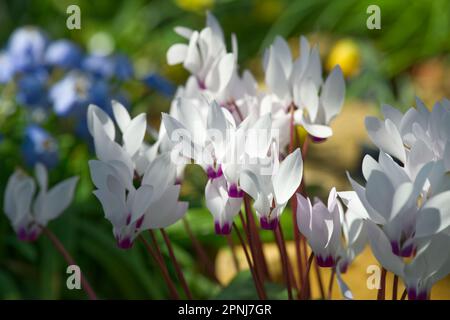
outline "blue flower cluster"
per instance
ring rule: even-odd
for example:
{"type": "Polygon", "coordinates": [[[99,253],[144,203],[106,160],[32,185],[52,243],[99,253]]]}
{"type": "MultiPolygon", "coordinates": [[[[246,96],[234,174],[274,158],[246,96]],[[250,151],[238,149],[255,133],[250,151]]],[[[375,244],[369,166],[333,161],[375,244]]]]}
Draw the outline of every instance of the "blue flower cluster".
{"type": "MultiPolygon", "coordinates": [[[[88,137],[86,118],[86,109],[91,102],[111,114],[111,100],[115,99],[127,105],[127,94],[121,90],[121,84],[134,77],[133,67],[127,56],[120,54],[115,54],[106,56],[87,54],[76,44],[68,40],[61,40],[51,41],[45,33],[36,27],[22,27],[12,33],[4,50],[0,50],[0,86],[13,82],[16,94],[16,102],[23,107],[42,110],[46,114],[53,113],[60,117],[75,119],[76,133],[83,137],[88,137]]],[[[50,134],[36,124],[30,124],[25,131],[23,150],[25,160],[30,166],[39,161],[50,167],[57,163],[57,144],[50,134]]]]}

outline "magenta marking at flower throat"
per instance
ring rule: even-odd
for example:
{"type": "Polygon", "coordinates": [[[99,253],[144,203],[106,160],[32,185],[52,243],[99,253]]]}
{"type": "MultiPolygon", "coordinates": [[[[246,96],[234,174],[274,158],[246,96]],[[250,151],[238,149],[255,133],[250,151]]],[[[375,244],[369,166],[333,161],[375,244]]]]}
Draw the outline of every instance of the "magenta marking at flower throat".
{"type": "Polygon", "coordinates": [[[244,195],[242,189],[241,191],[235,183],[232,183],[229,188],[228,193],[229,197],[234,198],[243,198],[244,195]]]}
{"type": "Polygon", "coordinates": [[[413,244],[400,248],[400,244],[396,241],[392,241],[391,243],[392,251],[394,254],[400,257],[406,257],[404,258],[410,257],[412,256],[416,248],[415,247],[413,244]]]}
{"type": "Polygon", "coordinates": [[[326,138],[321,138],[310,135],[308,136],[310,136],[312,141],[315,143],[322,143],[326,141],[328,139],[326,138]]]}
{"type": "Polygon", "coordinates": [[[41,232],[42,231],[35,228],[31,230],[26,229],[25,227],[20,227],[17,233],[17,236],[19,240],[28,242],[32,242],[36,241],[41,232]]]}
{"type": "Polygon", "coordinates": [[[227,222],[226,222],[222,225],[221,226],[220,222],[216,221],[215,224],[215,233],[218,235],[227,235],[231,233],[232,227],[231,223],[227,222]]]}
{"type": "Polygon", "coordinates": [[[279,221],[279,220],[280,219],[276,218],[271,219],[265,216],[261,216],[260,219],[260,225],[262,229],[267,230],[274,230],[277,228],[279,221]]]}
{"type": "Polygon", "coordinates": [[[130,237],[126,237],[122,239],[121,239],[118,237],[116,237],[117,242],[117,246],[122,249],[128,249],[132,248],[134,243],[132,242],[130,237]]]}
{"type": "Polygon", "coordinates": [[[317,262],[317,264],[321,267],[333,267],[336,265],[336,261],[333,256],[329,255],[325,257],[318,255],[316,256],[317,262]]]}
{"type": "Polygon", "coordinates": [[[407,289],[408,299],[411,300],[427,300],[429,299],[429,295],[427,291],[423,291],[423,290],[418,292],[416,288],[409,288],[407,289]]]}
{"type": "Polygon", "coordinates": [[[207,175],[209,179],[213,179],[221,177],[223,175],[223,171],[222,170],[221,165],[219,165],[217,170],[215,170],[212,166],[208,166],[206,170],[207,175]]]}

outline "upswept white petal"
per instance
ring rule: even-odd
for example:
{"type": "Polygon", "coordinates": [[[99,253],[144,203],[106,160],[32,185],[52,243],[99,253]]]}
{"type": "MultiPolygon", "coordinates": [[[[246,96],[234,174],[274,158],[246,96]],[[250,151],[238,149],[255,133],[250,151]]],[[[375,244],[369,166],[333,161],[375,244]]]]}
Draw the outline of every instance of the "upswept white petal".
{"type": "Polygon", "coordinates": [[[173,44],[169,49],[166,56],[168,65],[175,65],[181,63],[183,63],[187,56],[188,50],[188,46],[184,44],[173,44]]]}
{"type": "Polygon", "coordinates": [[[390,242],[386,236],[377,225],[370,221],[368,221],[367,224],[368,236],[372,251],[374,255],[383,267],[388,270],[401,277],[403,276],[403,263],[401,259],[397,256],[393,254],[390,242]]]}
{"type": "Polygon", "coordinates": [[[405,163],[406,157],[402,139],[398,130],[394,123],[388,119],[382,121],[374,117],[366,117],[365,123],[366,129],[370,138],[374,144],[378,146],[381,150],[394,156],[399,159],[403,163],[405,163]]]}
{"type": "Polygon", "coordinates": [[[112,120],[107,113],[97,106],[92,104],[88,106],[87,116],[87,120],[88,130],[93,137],[95,134],[94,124],[95,124],[94,118],[96,118],[100,126],[102,126],[105,132],[109,139],[114,141],[115,137],[115,129],[114,124],[112,120]]]}
{"type": "Polygon", "coordinates": [[[280,62],[277,58],[272,47],[270,50],[266,73],[265,76],[265,81],[268,86],[278,97],[282,99],[286,98],[289,94],[289,85],[288,80],[283,70],[282,66],[280,62]]]}
{"type": "Polygon", "coordinates": [[[416,227],[416,237],[423,237],[432,235],[441,232],[450,226],[450,191],[446,191],[437,195],[426,201],[421,210],[418,217],[416,227]]]}
{"type": "Polygon", "coordinates": [[[165,228],[173,224],[182,218],[186,212],[188,204],[187,202],[179,202],[178,199],[180,189],[180,185],[174,185],[168,187],[164,192],[159,199],[153,201],[147,213],[145,214],[141,229],[141,230],[165,228]]]}
{"type": "Polygon", "coordinates": [[[129,125],[131,121],[131,118],[129,114],[127,109],[119,102],[114,100],[112,100],[112,108],[115,120],[116,121],[118,126],[122,133],[124,133],[129,125]]]}
{"type": "Polygon", "coordinates": [[[303,162],[301,153],[298,147],[294,152],[290,154],[281,162],[278,172],[275,173],[272,179],[273,181],[273,186],[275,197],[277,204],[283,204],[287,202],[292,196],[295,192],[299,186],[302,179],[303,173],[303,162]]]}
{"type": "Polygon", "coordinates": [[[131,120],[131,121],[125,130],[122,137],[125,151],[127,152],[130,157],[133,157],[136,153],[141,148],[147,127],[146,114],[142,113],[131,120]]]}
{"type": "Polygon", "coordinates": [[[327,78],[323,86],[320,99],[325,112],[325,119],[326,123],[330,123],[334,118],[340,111],[344,102],[345,94],[345,83],[341,68],[338,64],[333,69],[327,78]]]}
{"type": "Polygon", "coordinates": [[[73,177],[63,181],[59,183],[49,190],[47,194],[44,197],[42,209],[42,212],[35,212],[35,219],[40,223],[45,225],[49,221],[59,216],[62,212],[68,208],[73,199],[76,186],[79,178],[77,177],[73,177]]]}
{"type": "Polygon", "coordinates": [[[39,186],[41,190],[46,191],[48,187],[48,175],[46,167],[41,163],[37,163],[35,167],[35,175],[39,186]]]}

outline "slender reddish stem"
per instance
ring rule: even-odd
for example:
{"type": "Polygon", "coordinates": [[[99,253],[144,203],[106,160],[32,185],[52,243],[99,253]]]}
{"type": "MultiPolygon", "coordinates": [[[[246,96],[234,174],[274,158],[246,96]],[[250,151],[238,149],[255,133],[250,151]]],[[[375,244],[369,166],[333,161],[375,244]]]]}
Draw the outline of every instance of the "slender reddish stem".
{"type": "MultiPolygon", "coordinates": [[[[309,276],[309,274],[314,257],[314,253],[312,251],[308,259],[304,276],[303,283],[307,283],[307,279],[309,276]]],[[[302,296],[304,300],[305,299],[308,297],[309,291],[309,287],[305,287],[301,289],[303,290],[302,296]]]]}
{"type": "Polygon", "coordinates": [[[193,299],[192,294],[187,283],[179,263],[178,262],[174,253],[173,247],[171,243],[170,239],[164,229],[161,228],[160,231],[163,237],[169,252],[169,255],[175,268],[177,275],[185,293],[188,299],[191,300],[193,299]]]}
{"type": "Polygon", "coordinates": [[[318,283],[320,292],[322,299],[325,299],[325,291],[321,275],[321,271],[319,265],[317,264],[317,260],[316,258],[314,265],[315,265],[315,269],[318,283]]]}
{"type": "Polygon", "coordinates": [[[252,275],[255,285],[255,286],[259,299],[264,300],[268,299],[267,298],[261,279],[259,279],[257,274],[255,271],[248,252],[244,241],[235,223],[233,221],[233,227],[238,237],[244,251],[245,257],[246,255],[247,262],[249,265],[249,269],[252,275]]]}
{"type": "Polygon", "coordinates": [[[283,250],[282,240],[280,235],[279,228],[274,229],[274,235],[279,249],[282,265],[284,275],[288,293],[288,299],[291,300],[293,299],[292,289],[292,285],[290,279],[288,267],[288,264],[286,255],[285,248],[283,250]]]}
{"type": "Polygon", "coordinates": [[[226,237],[228,245],[229,245],[232,257],[233,263],[235,267],[236,272],[238,272],[240,271],[239,262],[236,254],[235,247],[233,240],[231,235],[227,235],[226,237]]]}
{"type": "Polygon", "coordinates": [[[387,272],[385,268],[382,268],[380,283],[380,289],[378,290],[377,299],[378,300],[385,300],[385,294],[386,282],[386,278],[387,272]]]}
{"type": "Polygon", "coordinates": [[[398,277],[399,276],[395,275],[394,274],[393,285],[392,300],[397,300],[398,290],[398,277]]]}
{"type": "MultiPolygon", "coordinates": [[[[296,255],[297,265],[299,277],[299,286],[302,287],[303,285],[302,281],[303,267],[302,257],[300,247],[300,239],[301,239],[296,217],[297,207],[297,199],[295,195],[291,198],[292,216],[294,232],[294,239],[296,255]]],[[[290,134],[289,154],[293,152],[295,139],[294,130],[295,130],[294,123],[294,105],[291,105],[290,134]]]]}
{"type": "Polygon", "coordinates": [[[201,262],[201,263],[206,269],[210,276],[219,284],[219,280],[217,278],[215,274],[214,265],[209,258],[206,252],[206,251],[200,242],[192,231],[188,222],[186,218],[183,218],[182,220],[186,231],[190,239],[194,249],[201,262]]]}
{"type": "Polygon", "coordinates": [[[332,296],[332,293],[334,281],[336,270],[337,269],[333,268],[331,273],[328,289],[328,295],[327,299],[330,300],[331,300],[332,296]]]}
{"type": "Polygon", "coordinates": [[[154,250],[147,241],[142,235],[139,235],[139,239],[142,241],[148,252],[149,252],[153,259],[157,264],[162,273],[164,279],[167,285],[172,299],[179,299],[179,295],[175,286],[164,263],[160,254],[159,250],[154,250]]]}
{"type": "Polygon", "coordinates": [[[263,249],[262,244],[256,225],[252,210],[251,211],[249,196],[246,194],[244,194],[244,203],[247,219],[247,225],[250,237],[254,251],[255,255],[255,264],[258,271],[262,273],[261,276],[262,279],[269,279],[270,281],[270,276],[267,265],[263,249]]]}
{"type": "MultiPolygon", "coordinates": [[[[75,261],[55,234],[51,230],[44,226],[42,226],[42,231],[49,239],[52,243],[56,249],[63,257],[69,265],[77,265],[75,261]]],[[[80,276],[81,284],[88,296],[92,300],[97,300],[97,296],[88,281],[80,270],[80,276]]]]}
{"type": "Polygon", "coordinates": [[[407,296],[407,289],[405,288],[400,299],[401,300],[405,300],[407,296]]]}

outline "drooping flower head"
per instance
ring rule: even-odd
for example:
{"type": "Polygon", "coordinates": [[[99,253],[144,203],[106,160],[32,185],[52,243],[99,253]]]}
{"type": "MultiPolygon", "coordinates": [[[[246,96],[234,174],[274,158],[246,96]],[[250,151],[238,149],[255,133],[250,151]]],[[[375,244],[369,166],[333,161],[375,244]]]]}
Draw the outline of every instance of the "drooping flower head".
{"type": "Polygon", "coordinates": [[[4,211],[10,221],[20,240],[28,241],[32,241],[36,240],[45,226],[52,220],[58,217],[69,206],[72,201],[78,177],[73,177],[59,183],[51,189],[48,189],[48,177],[47,170],[44,165],[38,163],[35,168],[35,173],[38,184],[39,190],[35,196],[36,184],[34,179],[30,177],[20,170],[16,170],[9,179],[6,187],[4,199],[4,211]]]}

